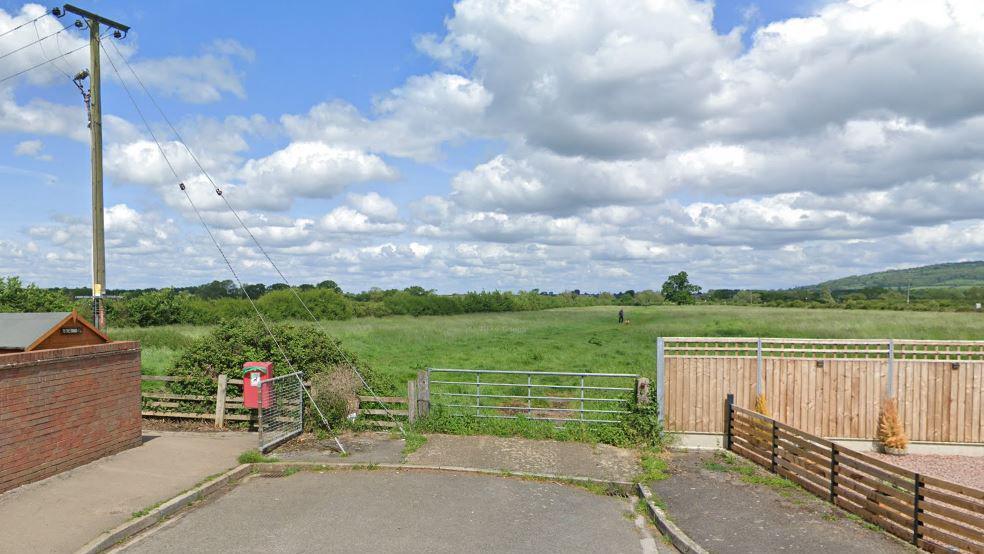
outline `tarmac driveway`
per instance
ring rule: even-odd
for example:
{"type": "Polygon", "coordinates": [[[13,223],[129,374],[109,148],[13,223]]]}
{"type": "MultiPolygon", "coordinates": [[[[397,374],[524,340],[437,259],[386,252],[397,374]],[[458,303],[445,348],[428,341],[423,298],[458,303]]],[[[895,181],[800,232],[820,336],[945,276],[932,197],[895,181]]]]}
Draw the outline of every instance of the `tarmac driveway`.
{"type": "Polygon", "coordinates": [[[310,552],[543,553],[642,553],[644,538],[632,522],[630,503],[626,499],[604,496],[569,486],[514,478],[421,471],[346,471],[302,472],[286,477],[253,477],[219,498],[184,513],[123,549],[127,553],[263,552],[292,553],[310,552]]]}
{"type": "Polygon", "coordinates": [[[133,513],[170,498],[192,487],[205,478],[237,465],[237,456],[245,450],[256,447],[256,434],[238,433],[145,432],[143,445],[101,459],[38,482],[22,486],[0,495],[0,552],[23,553],[69,553],[75,551],[101,534],[130,519],[133,513]]]}

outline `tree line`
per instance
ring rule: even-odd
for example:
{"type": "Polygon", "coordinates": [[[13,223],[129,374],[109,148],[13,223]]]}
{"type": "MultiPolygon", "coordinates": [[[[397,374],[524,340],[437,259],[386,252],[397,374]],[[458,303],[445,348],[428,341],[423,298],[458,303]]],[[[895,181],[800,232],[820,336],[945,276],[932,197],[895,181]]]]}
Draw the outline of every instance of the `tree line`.
{"type": "MultiPolygon", "coordinates": [[[[664,304],[720,304],[786,307],[939,311],[971,311],[984,301],[984,287],[915,289],[910,291],[880,287],[870,287],[858,290],[831,290],[827,287],[778,290],[716,289],[703,292],[701,286],[691,283],[685,271],[668,277],[659,290],[585,293],[577,289],[562,292],[530,291],[486,291],[457,294],[440,294],[418,285],[400,289],[373,289],[356,293],[345,292],[332,280],[290,288],[284,284],[248,284],[243,287],[265,317],[277,321],[310,318],[307,308],[319,319],[338,320],[360,317],[447,315],[486,312],[530,311],[556,308],[596,306],[642,306],[664,304]],[[305,301],[303,306],[294,295],[305,301]]],[[[108,293],[121,298],[107,302],[107,320],[114,326],[152,326],[174,324],[215,324],[228,319],[253,316],[253,308],[239,287],[230,280],[187,287],[112,290],[108,293]]],[[[0,277],[0,312],[34,312],[78,310],[84,317],[91,317],[91,303],[83,298],[91,293],[86,288],[42,288],[32,284],[25,285],[18,277],[0,277]]]]}
{"type": "MultiPolygon", "coordinates": [[[[556,308],[613,305],[650,305],[664,303],[663,294],[650,290],[587,294],[576,289],[557,293],[537,290],[513,292],[505,291],[486,291],[444,295],[419,286],[386,290],[375,288],[360,293],[345,293],[334,281],[323,281],[315,285],[306,284],[291,288],[282,284],[268,286],[261,284],[244,285],[246,292],[265,317],[275,321],[309,319],[308,309],[320,320],[341,320],[357,317],[448,315],[483,312],[529,311],[556,308]]],[[[157,289],[111,290],[107,293],[120,298],[107,301],[107,320],[114,326],[151,326],[175,324],[215,324],[228,319],[254,316],[253,307],[240,289],[230,281],[215,281],[201,286],[157,289]]],[[[42,288],[32,284],[26,285],[17,277],[0,278],[0,311],[37,312],[78,310],[84,317],[91,317],[91,302],[81,297],[91,294],[86,288],[42,288]]]]}

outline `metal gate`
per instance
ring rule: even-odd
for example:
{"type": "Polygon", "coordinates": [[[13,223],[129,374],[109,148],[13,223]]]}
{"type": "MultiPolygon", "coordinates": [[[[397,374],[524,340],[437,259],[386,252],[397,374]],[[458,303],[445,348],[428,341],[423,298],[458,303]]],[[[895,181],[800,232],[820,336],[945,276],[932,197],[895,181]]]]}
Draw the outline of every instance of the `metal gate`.
{"type": "Polygon", "coordinates": [[[433,404],[449,408],[451,414],[477,417],[514,419],[521,416],[531,419],[547,420],[564,423],[570,422],[610,424],[619,423],[621,417],[629,412],[639,376],[632,374],[532,371],[513,371],[427,368],[428,395],[433,404]]]}
{"type": "Polygon", "coordinates": [[[304,394],[302,372],[296,372],[260,381],[261,399],[259,413],[259,450],[265,452],[301,433],[303,429],[304,394]]]}

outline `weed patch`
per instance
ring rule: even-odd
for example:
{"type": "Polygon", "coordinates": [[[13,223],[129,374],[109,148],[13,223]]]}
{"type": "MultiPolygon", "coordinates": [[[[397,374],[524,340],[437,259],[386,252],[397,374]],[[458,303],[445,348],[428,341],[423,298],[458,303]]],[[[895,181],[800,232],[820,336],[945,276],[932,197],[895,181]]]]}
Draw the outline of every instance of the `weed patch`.
{"type": "Polygon", "coordinates": [[[660,452],[655,450],[644,450],[641,455],[640,464],[642,471],[635,479],[638,482],[647,482],[664,480],[669,476],[665,473],[668,468],[667,461],[660,456],[660,452]]]}
{"type": "Polygon", "coordinates": [[[272,463],[279,460],[274,456],[266,456],[257,450],[247,450],[239,455],[238,460],[239,464],[260,463],[272,463]]]}
{"type": "Polygon", "coordinates": [[[881,528],[876,525],[869,522],[865,520],[858,515],[849,513],[846,517],[849,520],[867,529],[872,531],[876,531],[880,532],[881,528]]]}
{"type": "Polygon", "coordinates": [[[402,451],[402,455],[404,459],[417,450],[426,443],[427,439],[425,435],[412,431],[407,431],[405,435],[405,443],[402,451]]]}

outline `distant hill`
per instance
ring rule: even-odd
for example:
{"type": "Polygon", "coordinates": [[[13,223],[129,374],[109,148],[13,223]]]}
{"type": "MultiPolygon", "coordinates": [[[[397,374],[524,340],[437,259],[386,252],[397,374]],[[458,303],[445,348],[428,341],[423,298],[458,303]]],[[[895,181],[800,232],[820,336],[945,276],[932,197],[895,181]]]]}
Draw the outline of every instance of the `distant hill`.
{"type": "Polygon", "coordinates": [[[828,286],[831,290],[853,290],[874,287],[896,288],[910,286],[914,288],[930,288],[984,286],[984,261],[973,261],[971,262],[945,263],[906,269],[885,271],[836,279],[803,288],[817,289],[828,286]]]}

